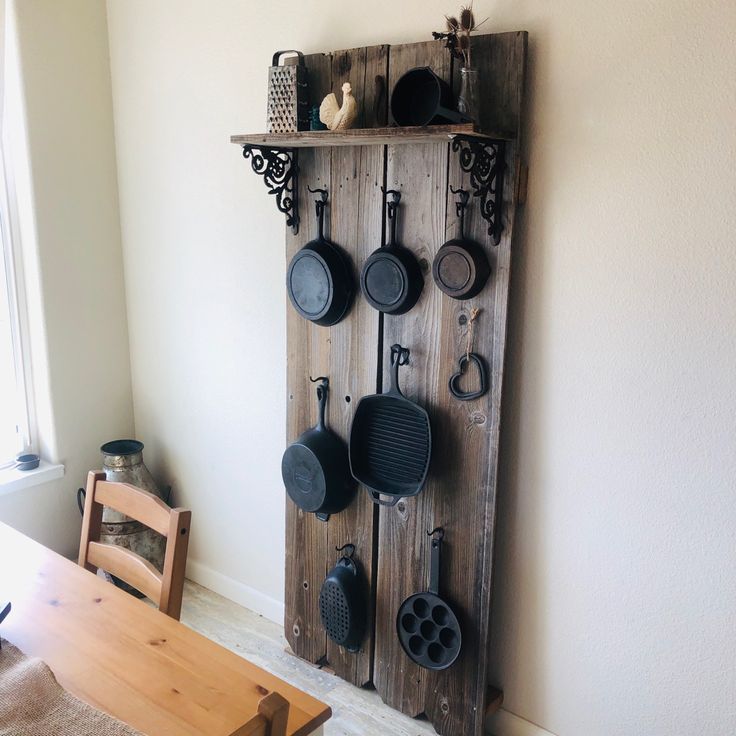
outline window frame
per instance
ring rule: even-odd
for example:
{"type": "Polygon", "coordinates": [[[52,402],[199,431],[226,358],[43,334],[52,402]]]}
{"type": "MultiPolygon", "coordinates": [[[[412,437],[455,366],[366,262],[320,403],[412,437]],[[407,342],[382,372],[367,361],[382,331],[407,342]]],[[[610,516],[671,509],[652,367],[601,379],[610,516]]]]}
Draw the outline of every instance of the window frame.
{"type": "MultiPolygon", "coordinates": [[[[33,400],[31,364],[28,334],[28,318],[24,286],[16,201],[14,195],[13,178],[5,152],[6,148],[5,136],[0,134],[0,256],[3,260],[7,290],[15,378],[18,414],[15,418],[18,427],[20,452],[35,452],[37,447],[37,436],[33,400]]],[[[0,457],[0,469],[11,467],[15,461],[15,456],[8,458],[0,457]]]]}

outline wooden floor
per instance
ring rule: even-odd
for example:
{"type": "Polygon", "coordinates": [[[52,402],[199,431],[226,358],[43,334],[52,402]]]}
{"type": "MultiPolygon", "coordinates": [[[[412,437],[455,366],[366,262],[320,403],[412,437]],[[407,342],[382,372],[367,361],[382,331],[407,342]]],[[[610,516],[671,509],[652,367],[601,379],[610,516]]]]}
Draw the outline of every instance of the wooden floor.
{"type": "Polygon", "coordinates": [[[357,688],[326,672],[306,663],[285,651],[286,643],[282,627],[194,583],[186,581],[181,621],[188,626],[330,705],[334,715],[324,726],[325,736],[420,736],[436,733],[428,722],[410,718],[384,705],[375,691],[357,688]]]}

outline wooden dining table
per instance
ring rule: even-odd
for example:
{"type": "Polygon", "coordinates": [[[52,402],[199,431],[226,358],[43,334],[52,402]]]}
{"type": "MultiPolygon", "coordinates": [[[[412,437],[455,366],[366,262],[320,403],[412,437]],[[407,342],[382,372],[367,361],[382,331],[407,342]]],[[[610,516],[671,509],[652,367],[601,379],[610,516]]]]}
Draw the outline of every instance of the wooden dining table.
{"type": "Polygon", "coordinates": [[[60,685],[78,698],[149,736],[300,736],[323,733],[322,724],[332,715],[328,706],[91,573],[0,522],[0,601],[10,601],[12,608],[0,627],[0,635],[26,654],[40,658],[50,667],[60,685]]]}

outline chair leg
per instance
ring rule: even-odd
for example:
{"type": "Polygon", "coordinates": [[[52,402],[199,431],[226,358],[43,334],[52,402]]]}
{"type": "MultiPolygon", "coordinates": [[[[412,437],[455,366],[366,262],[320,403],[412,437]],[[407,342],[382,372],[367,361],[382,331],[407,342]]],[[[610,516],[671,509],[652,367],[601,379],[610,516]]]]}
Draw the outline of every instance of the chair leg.
{"type": "Polygon", "coordinates": [[[269,725],[265,736],[286,736],[286,732],[289,710],[289,702],[277,692],[271,692],[260,700],[258,706],[258,713],[264,716],[269,725]]]}

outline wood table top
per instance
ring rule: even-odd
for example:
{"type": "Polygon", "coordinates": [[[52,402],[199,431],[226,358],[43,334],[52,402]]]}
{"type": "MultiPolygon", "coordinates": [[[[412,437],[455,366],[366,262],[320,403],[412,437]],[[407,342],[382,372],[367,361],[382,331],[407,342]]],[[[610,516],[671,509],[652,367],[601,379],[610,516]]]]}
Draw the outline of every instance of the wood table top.
{"type": "Polygon", "coordinates": [[[0,634],[28,655],[39,657],[51,668],[60,684],[75,696],[150,736],[266,736],[269,729],[263,716],[257,714],[259,701],[273,691],[281,694],[290,704],[286,735],[305,736],[317,730],[332,714],[328,706],[119,589],[0,522],[0,598],[11,601],[12,610],[0,627],[0,634]]]}

